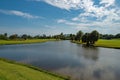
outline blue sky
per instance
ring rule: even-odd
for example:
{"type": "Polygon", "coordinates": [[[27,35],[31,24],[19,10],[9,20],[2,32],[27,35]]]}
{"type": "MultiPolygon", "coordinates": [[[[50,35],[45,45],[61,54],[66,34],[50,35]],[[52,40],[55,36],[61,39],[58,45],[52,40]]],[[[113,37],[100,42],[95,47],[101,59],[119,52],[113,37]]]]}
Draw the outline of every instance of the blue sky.
{"type": "Polygon", "coordinates": [[[93,30],[97,30],[101,33],[106,34],[115,34],[120,33],[120,0],[1,0],[0,5],[0,33],[3,33],[7,32],[9,34],[13,34],[15,33],[20,34],[24,34],[24,33],[32,35],[43,34],[51,35],[56,34],[58,34],[62,32],[66,34],[72,33],[76,33],[77,31],[81,30],[84,32],[89,32],[93,30]]]}

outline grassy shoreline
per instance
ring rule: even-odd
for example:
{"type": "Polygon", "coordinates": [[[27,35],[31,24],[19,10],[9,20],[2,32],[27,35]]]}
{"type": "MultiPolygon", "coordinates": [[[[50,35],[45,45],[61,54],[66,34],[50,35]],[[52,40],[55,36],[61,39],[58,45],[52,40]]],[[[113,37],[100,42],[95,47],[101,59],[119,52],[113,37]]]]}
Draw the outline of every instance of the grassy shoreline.
{"type": "MultiPolygon", "coordinates": [[[[56,41],[56,39],[30,39],[26,40],[0,40],[0,45],[9,45],[22,44],[26,44],[39,43],[50,41],[56,41]]],[[[95,45],[93,46],[98,47],[111,48],[120,49],[120,39],[116,39],[108,40],[99,39],[95,44],[95,45]]],[[[77,41],[71,41],[74,43],[81,44],[85,44],[83,43],[80,41],[81,42],[77,41]]]]}
{"type": "MultiPolygon", "coordinates": [[[[24,76],[24,78],[26,78],[26,79],[22,79],[22,80],[28,80],[29,79],[29,80],[69,80],[69,78],[64,76],[61,76],[62,75],[56,74],[57,73],[49,72],[50,71],[45,70],[30,65],[26,65],[26,64],[19,63],[11,60],[5,59],[4,58],[0,58],[0,80],[17,80],[17,77],[19,78],[23,78],[23,77],[21,77],[21,75],[24,76]],[[18,71],[19,69],[18,69],[15,67],[15,69],[14,69],[14,66],[18,66],[18,67],[24,67],[23,69],[25,70],[26,69],[29,68],[29,69],[32,72],[40,73],[40,76],[38,74],[35,75],[35,74],[33,74],[34,75],[32,79],[31,78],[28,78],[32,76],[29,76],[29,77],[24,76],[25,74],[21,73],[23,72],[26,73],[27,75],[32,75],[31,73],[28,73],[22,70],[21,71],[18,71]],[[8,74],[6,72],[12,72],[11,69],[15,71],[15,73],[12,73],[13,75],[11,75],[11,77],[8,77],[7,75],[10,75],[11,73],[8,74]],[[14,65],[13,68],[11,66],[6,66],[6,65],[14,65]],[[38,77],[39,79],[36,78],[36,77],[34,77],[35,76],[38,75],[37,77],[38,77]],[[17,76],[16,78],[12,77],[12,76],[17,76]],[[2,70],[2,68],[6,68],[6,69],[2,70]],[[46,75],[42,77],[41,75],[46,75]],[[9,71],[6,71],[6,70],[9,70],[9,71]],[[20,74],[20,75],[17,75],[17,74],[20,74]],[[5,74],[3,72],[5,72],[5,74]],[[1,65],[4,64],[4,65],[1,65]],[[5,65],[5,64],[7,64],[5,65]],[[16,74],[16,73],[18,73],[16,74]],[[35,79],[34,78],[35,78],[35,79]],[[53,79],[52,79],[53,78],[53,79]]],[[[41,43],[41,42],[47,42],[47,41],[57,41],[55,39],[31,39],[31,40],[24,40],[24,41],[22,40],[21,42],[20,40],[10,40],[8,41],[8,40],[0,40],[0,45],[32,44],[31,43],[41,43]]]]}
{"type": "MultiPolygon", "coordinates": [[[[99,47],[110,48],[120,49],[120,39],[115,39],[109,40],[99,39],[94,45],[95,47],[99,47]]],[[[77,41],[71,41],[74,43],[81,44],[85,44],[83,43],[80,41],[81,42],[77,41]]]]}
{"type": "Polygon", "coordinates": [[[21,44],[27,44],[36,43],[40,43],[50,41],[54,41],[56,39],[29,39],[27,40],[0,40],[0,45],[8,45],[21,44]]]}
{"type": "Polygon", "coordinates": [[[54,73],[52,73],[48,71],[38,68],[37,68],[33,66],[20,63],[5,59],[1,58],[0,59],[0,65],[1,63],[0,68],[0,80],[18,80],[18,78],[21,80],[21,79],[24,80],[29,80],[27,79],[32,80],[69,80],[69,78],[68,77],[64,77],[54,73]]]}
{"type": "Polygon", "coordinates": [[[120,49],[120,39],[105,40],[101,39],[99,40],[95,43],[96,48],[97,47],[101,47],[110,48],[120,49]]]}

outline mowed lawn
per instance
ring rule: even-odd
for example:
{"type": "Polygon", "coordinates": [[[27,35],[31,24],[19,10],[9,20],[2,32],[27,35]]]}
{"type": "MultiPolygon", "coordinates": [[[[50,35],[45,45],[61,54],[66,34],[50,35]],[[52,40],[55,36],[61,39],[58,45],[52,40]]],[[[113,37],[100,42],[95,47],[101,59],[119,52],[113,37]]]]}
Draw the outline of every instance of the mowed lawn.
{"type": "Polygon", "coordinates": [[[40,71],[30,68],[29,67],[18,64],[16,64],[4,61],[5,60],[0,60],[0,80],[66,80],[63,78],[52,75],[51,74],[40,71]]]}
{"type": "Polygon", "coordinates": [[[0,40],[0,45],[4,45],[17,44],[24,44],[37,43],[49,41],[54,40],[56,39],[29,39],[27,40],[0,40]]]}
{"type": "MultiPolygon", "coordinates": [[[[114,48],[120,49],[120,39],[114,39],[108,40],[104,39],[100,39],[96,42],[95,42],[94,46],[99,47],[114,48]]],[[[78,42],[80,41],[72,41],[73,43],[84,44],[86,44],[81,42],[83,41],[78,42]]]]}
{"type": "Polygon", "coordinates": [[[113,39],[109,40],[99,39],[95,44],[95,46],[105,47],[112,48],[119,48],[120,50],[120,39],[113,39]]]}

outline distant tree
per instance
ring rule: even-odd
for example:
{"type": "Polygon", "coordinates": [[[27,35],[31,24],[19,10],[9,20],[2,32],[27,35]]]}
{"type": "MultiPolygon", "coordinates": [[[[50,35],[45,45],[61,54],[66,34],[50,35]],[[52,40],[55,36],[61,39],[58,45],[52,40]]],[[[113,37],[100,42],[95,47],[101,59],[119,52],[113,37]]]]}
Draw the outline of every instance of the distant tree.
{"type": "Polygon", "coordinates": [[[18,35],[16,34],[12,34],[14,35],[10,35],[9,39],[17,39],[18,37],[18,35]]]}
{"type": "Polygon", "coordinates": [[[28,38],[27,34],[24,34],[20,37],[25,40],[28,38]]]}
{"type": "Polygon", "coordinates": [[[65,40],[65,37],[63,33],[59,33],[61,34],[59,35],[61,40],[65,40]]]}
{"type": "Polygon", "coordinates": [[[70,34],[70,40],[74,41],[73,40],[75,39],[75,35],[74,34],[70,34]]]}
{"type": "Polygon", "coordinates": [[[113,39],[114,37],[114,35],[110,34],[109,37],[109,39],[113,39]]]}
{"type": "Polygon", "coordinates": [[[2,34],[0,34],[0,38],[1,40],[5,40],[6,39],[4,35],[2,34]]]}
{"type": "Polygon", "coordinates": [[[44,34],[42,36],[43,39],[46,39],[47,36],[44,34]]]}
{"type": "Polygon", "coordinates": [[[111,34],[104,34],[103,36],[102,34],[102,39],[109,39],[107,40],[115,38],[115,36],[111,34]]]}
{"type": "Polygon", "coordinates": [[[58,40],[60,39],[60,35],[54,35],[54,37],[57,41],[58,40]]]}
{"type": "Polygon", "coordinates": [[[28,40],[29,39],[33,39],[33,38],[31,35],[27,35],[28,40]]]}
{"type": "Polygon", "coordinates": [[[40,37],[41,36],[37,35],[33,37],[36,39],[40,39],[40,37]]]}
{"type": "Polygon", "coordinates": [[[64,34],[64,40],[70,40],[70,34],[64,34]]]}
{"type": "Polygon", "coordinates": [[[99,34],[99,38],[102,39],[103,39],[103,34],[99,34]]]}
{"type": "Polygon", "coordinates": [[[115,38],[120,38],[120,33],[119,33],[115,35],[115,38]]]}
{"type": "Polygon", "coordinates": [[[75,41],[76,40],[80,41],[82,37],[83,33],[81,30],[79,31],[78,31],[75,37],[75,41]]]}
{"type": "Polygon", "coordinates": [[[4,36],[7,37],[7,33],[4,33],[4,36]]]}
{"type": "Polygon", "coordinates": [[[7,37],[7,33],[3,33],[5,34],[0,34],[0,39],[5,40],[9,39],[7,37]]]}
{"type": "Polygon", "coordinates": [[[50,35],[46,37],[48,38],[46,39],[52,39],[52,36],[50,35]]]}

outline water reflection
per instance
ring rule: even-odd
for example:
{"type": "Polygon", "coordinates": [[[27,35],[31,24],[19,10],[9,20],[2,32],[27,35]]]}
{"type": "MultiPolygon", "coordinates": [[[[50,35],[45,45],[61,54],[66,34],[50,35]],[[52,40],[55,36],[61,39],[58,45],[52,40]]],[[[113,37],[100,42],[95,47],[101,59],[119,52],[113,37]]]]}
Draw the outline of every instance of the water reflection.
{"type": "Polygon", "coordinates": [[[98,60],[99,56],[99,51],[98,47],[85,47],[79,44],[77,44],[78,48],[77,49],[77,53],[74,54],[78,54],[76,55],[80,57],[83,56],[84,56],[85,59],[91,60],[95,61],[98,60]]]}
{"type": "Polygon", "coordinates": [[[96,47],[82,47],[83,51],[83,56],[87,59],[91,59],[95,61],[98,60],[99,54],[99,49],[96,47]]]}
{"type": "Polygon", "coordinates": [[[0,57],[6,58],[29,64],[45,69],[59,73],[62,75],[66,75],[71,77],[72,80],[120,80],[120,64],[119,60],[120,56],[120,50],[116,49],[101,48],[97,47],[88,48],[82,47],[82,45],[72,43],[68,41],[59,41],[55,42],[51,42],[36,44],[15,45],[10,45],[0,46],[0,57]]]}
{"type": "Polygon", "coordinates": [[[73,80],[119,80],[120,79],[119,75],[120,77],[120,74],[116,75],[116,72],[112,69],[110,69],[106,67],[97,67],[99,66],[96,66],[100,64],[98,63],[94,65],[87,65],[83,68],[84,67],[80,68],[82,67],[73,67],[75,68],[69,67],[63,68],[56,70],[56,72],[64,75],[68,75],[72,77],[70,78],[73,80]]]}

